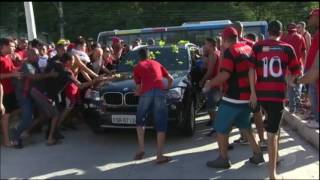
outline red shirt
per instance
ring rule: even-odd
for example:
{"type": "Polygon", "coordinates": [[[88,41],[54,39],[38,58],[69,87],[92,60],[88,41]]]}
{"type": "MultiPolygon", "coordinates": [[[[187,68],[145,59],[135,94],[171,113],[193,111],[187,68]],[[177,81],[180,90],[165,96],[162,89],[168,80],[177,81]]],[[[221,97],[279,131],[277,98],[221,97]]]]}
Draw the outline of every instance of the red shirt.
{"type": "Polygon", "coordinates": [[[255,43],[255,42],[243,37],[242,36],[239,40],[240,42],[245,44],[251,47],[252,48],[255,43]]]}
{"type": "Polygon", "coordinates": [[[249,46],[243,43],[236,43],[229,48],[225,50],[224,54],[224,58],[221,63],[220,71],[225,71],[229,73],[230,73],[230,77],[227,81],[224,87],[227,87],[225,95],[226,97],[238,100],[249,100],[250,96],[250,87],[248,75],[249,67],[252,56],[252,48],[249,46]]]}
{"type": "MultiPolygon", "coordinates": [[[[10,55],[6,55],[4,56],[0,55],[0,73],[3,74],[8,74],[14,72],[16,70],[14,65],[10,57],[10,55]]],[[[14,92],[14,86],[13,86],[11,78],[8,78],[4,79],[0,79],[0,81],[3,85],[4,95],[6,95],[14,92]]]]}
{"type": "Polygon", "coordinates": [[[162,80],[163,80],[163,77],[168,77],[168,72],[165,67],[163,67],[160,63],[155,60],[141,60],[134,68],[134,73],[133,71],[134,76],[134,80],[137,84],[141,84],[141,88],[140,95],[141,95],[153,89],[163,89],[164,87],[162,80]]]}
{"type": "MultiPolygon", "coordinates": [[[[216,77],[219,71],[220,61],[220,52],[219,50],[215,50],[213,56],[215,57],[216,61],[214,65],[213,66],[213,70],[211,78],[210,76],[209,79],[209,80],[215,77],[215,75],[216,77]]],[[[209,60],[208,65],[208,67],[211,65],[212,61],[209,60]]],[[[219,85],[215,87],[220,87],[220,85],[219,85]]]]}
{"type": "Polygon", "coordinates": [[[301,66],[303,66],[302,57],[302,52],[306,50],[306,44],[305,39],[301,35],[296,32],[289,32],[288,34],[282,37],[281,36],[281,41],[285,42],[289,44],[294,48],[297,58],[298,59],[301,66]]]}
{"type": "MultiPolygon", "coordinates": [[[[78,86],[73,82],[72,82],[68,84],[67,84],[64,90],[65,95],[71,102],[71,104],[74,104],[80,97],[80,90],[78,86]]],[[[69,71],[72,75],[73,77],[74,75],[74,74],[70,69],[69,71]]]]}
{"type": "Polygon", "coordinates": [[[78,87],[75,83],[71,82],[73,83],[70,83],[66,86],[64,91],[65,95],[71,102],[73,104],[78,100],[80,96],[80,92],[78,87]]]}
{"type": "Polygon", "coordinates": [[[314,62],[315,57],[317,52],[319,49],[319,29],[314,35],[312,38],[312,40],[310,48],[308,52],[306,63],[305,69],[308,70],[311,68],[314,62]]]}
{"type": "Polygon", "coordinates": [[[19,56],[20,62],[14,61],[13,62],[14,65],[19,69],[21,66],[23,62],[23,61],[27,60],[27,50],[21,50],[14,52],[17,53],[15,54],[19,56]]]}
{"type": "Polygon", "coordinates": [[[285,99],[286,87],[287,87],[285,79],[288,68],[292,74],[297,75],[301,75],[301,67],[297,58],[294,51],[293,47],[285,42],[272,40],[265,40],[258,43],[253,47],[254,57],[251,66],[256,69],[257,77],[256,90],[258,101],[277,102],[283,102],[285,99]]]}

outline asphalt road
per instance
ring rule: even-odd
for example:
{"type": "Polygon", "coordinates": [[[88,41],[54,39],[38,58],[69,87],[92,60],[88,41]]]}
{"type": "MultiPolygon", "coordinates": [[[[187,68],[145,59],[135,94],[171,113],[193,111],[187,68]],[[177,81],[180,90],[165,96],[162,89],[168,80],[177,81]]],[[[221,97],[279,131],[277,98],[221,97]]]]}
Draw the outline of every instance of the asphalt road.
{"type": "MultiPolygon", "coordinates": [[[[20,150],[1,147],[1,179],[5,178],[14,179],[29,178],[38,179],[75,178],[98,179],[102,178],[107,179],[151,179],[217,179],[221,178],[228,179],[263,179],[267,178],[267,163],[257,166],[247,163],[248,157],[252,155],[248,145],[235,145],[235,149],[230,152],[230,158],[233,165],[230,169],[226,170],[211,169],[206,167],[206,161],[211,160],[216,158],[218,154],[218,147],[214,137],[210,138],[204,135],[210,131],[203,120],[208,117],[203,117],[197,120],[197,127],[196,134],[192,137],[184,137],[180,135],[172,130],[168,135],[166,146],[167,155],[173,156],[173,161],[167,164],[159,165],[154,165],[155,155],[155,133],[151,131],[146,132],[146,158],[139,161],[132,161],[133,157],[137,148],[136,134],[134,130],[115,130],[99,135],[94,134],[85,124],[78,125],[79,129],[76,132],[71,130],[63,132],[66,138],[61,145],[46,147],[43,134],[38,134],[28,138],[25,142],[25,148],[20,150]]],[[[284,160],[278,169],[278,173],[286,179],[319,179],[319,159],[318,150],[308,144],[287,127],[283,127],[281,132],[280,149],[280,155],[284,160]]],[[[231,142],[239,137],[238,129],[234,129],[231,134],[230,141],[231,142]]],[[[264,152],[265,160],[268,161],[267,153],[264,152]]]]}

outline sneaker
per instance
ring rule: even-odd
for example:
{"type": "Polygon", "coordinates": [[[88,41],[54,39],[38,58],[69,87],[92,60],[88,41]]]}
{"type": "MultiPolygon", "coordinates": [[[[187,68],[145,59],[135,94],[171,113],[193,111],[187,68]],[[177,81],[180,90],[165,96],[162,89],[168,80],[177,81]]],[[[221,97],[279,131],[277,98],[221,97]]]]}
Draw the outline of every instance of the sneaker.
{"type": "Polygon", "coordinates": [[[259,145],[261,149],[266,149],[267,148],[267,144],[266,140],[263,140],[259,142],[259,145]]]}
{"type": "Polygon", "coordinates": [[[235,144],[243,144],[244,145],[249,144],[248,140],[242,137],[238,138],[240,139],[234,141],[235,144]]]}
{"type": "Polygon", "coordinates": [[[223,159],[220,155],[216,160],[210,161],[208,161],[206,165],[208,166],[206,167],[215,168],[227,169],[231,167],[231,163],[229,159],[223,159]]]}
{"type": "Polygon", "coordinates": [[[315,121],[312,121],[308,122],[307,126],[310,128],[315,129],[319,129],[319,122],[315,121]]]}
{"type": "Polygon", "coordinates": [[[249,162],[254,164],[258,164],[257,165],[261,163],[265,162],[263,155],[263,153],[257,153],[259,154],[254,153],[254,154],[250,159],[249,157],[249,162]]]}

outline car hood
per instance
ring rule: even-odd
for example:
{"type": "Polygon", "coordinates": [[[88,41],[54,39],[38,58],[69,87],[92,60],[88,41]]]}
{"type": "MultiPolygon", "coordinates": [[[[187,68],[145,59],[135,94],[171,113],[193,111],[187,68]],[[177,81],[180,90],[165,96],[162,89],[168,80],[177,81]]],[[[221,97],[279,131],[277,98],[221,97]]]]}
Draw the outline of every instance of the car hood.
{"type": "MultiPolygon", "coordinates": [[[[135,88],[135,84],[133,78],[133,74],[131,73],[118,73],[122,76],[121,77],[116,79],[109,83],[103,85],[98,88],[101,94],[108,92],[119,92],[124,93],[129,92],[133,92],[135,88]]],[[[187,85],[186,84],[181,82],[185,79],[187,79],[188,71],[170,71],[169,73],[173,76],[174,80],[174,87],[184,87],[187,85]]],[[[167,82],[165,79],[163,81],[166,87],[167,82]]]]}

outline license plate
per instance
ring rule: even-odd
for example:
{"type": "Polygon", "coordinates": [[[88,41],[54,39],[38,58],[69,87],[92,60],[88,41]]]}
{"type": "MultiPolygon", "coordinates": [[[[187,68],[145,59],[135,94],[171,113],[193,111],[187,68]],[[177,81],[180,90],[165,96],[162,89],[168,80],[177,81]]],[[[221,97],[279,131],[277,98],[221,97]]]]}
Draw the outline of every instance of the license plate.
{"type": "Polygon", "coordinates": [[[136,124],[136,115],[112,115],[112,123],[117,124],[136,124]]]}

